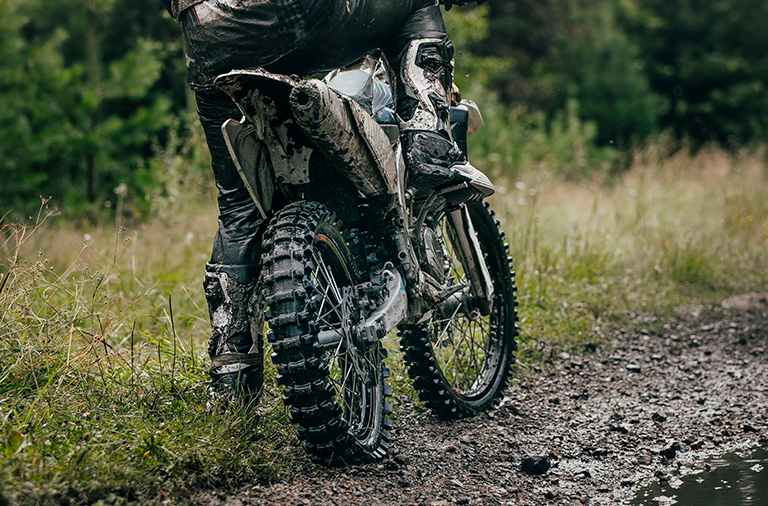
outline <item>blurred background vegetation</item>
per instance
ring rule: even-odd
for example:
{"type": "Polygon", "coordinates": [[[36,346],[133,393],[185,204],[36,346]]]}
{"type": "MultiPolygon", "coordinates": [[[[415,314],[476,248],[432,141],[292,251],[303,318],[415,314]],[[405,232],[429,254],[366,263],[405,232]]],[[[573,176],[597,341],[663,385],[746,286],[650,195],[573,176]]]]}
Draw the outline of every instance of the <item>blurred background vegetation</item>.
{"type": "MultiPolygon", "coordinates": [[[[731,151],[764,143],[768,137],[768,33],[761,24],[768,16],[768,4],[759,0],[684,0],[491,0],[480,7],[451,10],[445,17],[458,52],[456,80],[467,96],[480,102],[490,126],[475,139],[473,156],[483,159],[493,176],[513,179],[526,172],[546,168],[570,178],[592,178],[625,172],[638,149],[662,141],[671,152],[715,145],[731,151]]],[[[47,197],[70,217],[94,219],[113,214],[121,190],[125,198],[120,212],[141,219],[167,208],[183,193],[207,191],[207,158],[185,81],[180,29],[156,0],[0,0],[0,184],[0,215],[26,216],[38,208],[40,196],[47,197]]]]}
{"type": "MultiPolygon", "coordinates": [[[[183,502],[199,489],[227,490],[288,479],[304,458],[280,400],[274,369],[268,362],[266,396],[257,411],[206,411],[203,396],[210,325],[200,280],[216,225],[216,202],[207,152],[185,78],[180,29],[156,0],[0,0],[0,455],[0,504],[117,504],[183,502]]],[[[466,97],[479,102],[487,125],[470,138],[471,159],[492,176],[498,192],[490,200],[506,231],[516,266],[521,332],[516,375],[537,374],[564,353],[585,353],[607,344],[606,335],[638,325],[651,332],[673,317],[694,318],[732,294],[768,291],[768,142],[768,31],[761,26],[768,17],[768,3],[756,0],[490,0],[481,6],[453,9],[444,16],[456,48],[456,80],[466,97]]],[[[399,357],[396,336],[386,338],[395,389],[395,415],[413,408],[414,395],[399,357]]]]}

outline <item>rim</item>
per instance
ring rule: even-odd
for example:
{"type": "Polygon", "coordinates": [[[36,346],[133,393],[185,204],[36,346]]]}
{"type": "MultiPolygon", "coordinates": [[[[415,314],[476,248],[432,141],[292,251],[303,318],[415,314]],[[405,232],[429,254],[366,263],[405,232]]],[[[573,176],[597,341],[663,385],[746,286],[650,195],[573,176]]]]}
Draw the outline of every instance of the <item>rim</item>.
{"type": "Polygon", "coordinates": [[[378,403],[379,379],[376,356],[378,349],[360,342],[354,334],[359,321],[353,289],[353,280],[341,253],[334,243],[323,236],[318,236],[312,256],[313,269],[310,276],[314,286],[313,298],[317,300],[316,320],[319,330],[335,330],[343,336],[336,348],[324,354],[324,361],[329,364],[328,379],[334,389],[335,398],[341,409],[341,415],[348,424],[350,433],[359,441],[363,442],[376,436],[376,410],[371,408],[378,403]]]}
{"type": "MultiPolygon", "coordinates": [[[[434,317],[428,323],[428,329],[435,358],[446,380],[455,394],[464,399],[481,398],[494,382],[502,352],[498,330],[500,326],[502,316],[498,308],[503,301],[499,300],[502,293],[496,279],[497,266],[489,262],[488,266],[494,283],[494,294],[490,313],[486,316],[482,316],[479,311],[470,309],[463,300],[453,308],[450,314],[434,317]]],[[[443,244],[446,279],[453,279],[453,284],[468,284],[461,258],[454,246],[457,242],[456,233],[444,217],[439,223],[437,230],[443,244]]],[[[483,249],[487,261],[487,252],[483,249]]]]}

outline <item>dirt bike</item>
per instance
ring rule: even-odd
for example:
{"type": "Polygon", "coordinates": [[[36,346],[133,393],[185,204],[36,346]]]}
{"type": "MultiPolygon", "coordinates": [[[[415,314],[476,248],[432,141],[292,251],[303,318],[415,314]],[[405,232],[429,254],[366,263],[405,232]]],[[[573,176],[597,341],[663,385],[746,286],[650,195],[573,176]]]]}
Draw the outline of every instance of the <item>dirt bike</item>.
{"type": "MultiPolygon", "coordinates": [[[[234,71],[218,77],[215,83],[235,101],[244,117],[227,121],[222,128],[230,153],[261,215],[270,222],[263,241],[261,285],[267,308],[268,338],[291,422],[298,426],[298,433],[311,460],[324,465],[363,464],[384,458],[389,445],[392,407],[387,398],[392,395],[382,339],[397,327],[404,359],[415,390],[426,405],[442,418],[466,417],[489,410],[498,403],[509,381],[517,339],[516,292],[508,245],[491,209],[481,201],[453,205],[447,197],[461,191],[466,182],[437,190],[412,188],[408,184],[394,106],[391,72],[383,56],[371,56],[352,67],[332,72],[321,80],[275,74],[262,70],[234,71]]],[[[455,95],[451,112],[452,134],[465,152],[467,131],[483,123],[476,105],[455,95]]]]}

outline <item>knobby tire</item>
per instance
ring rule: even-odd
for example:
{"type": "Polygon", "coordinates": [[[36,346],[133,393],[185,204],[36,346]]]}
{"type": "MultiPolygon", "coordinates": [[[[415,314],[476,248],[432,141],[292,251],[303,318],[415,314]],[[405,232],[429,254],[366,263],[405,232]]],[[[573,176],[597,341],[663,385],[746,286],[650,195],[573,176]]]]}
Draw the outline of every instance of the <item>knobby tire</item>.
{"type": "Polygon", "coordinates": [[[265,235],[263,261],[263,277],[273,355],[290,420],[298,426],[298,434],[310,459],[319,464],[332,466],[363,464],[382,459],[389,446],[392,408],[387,399],[392,393],[386,382],[389,372],[383,361],[387,354],[379,342],[368,344],[361,341],[344,321],[359,316],[356,297],[350,296],[351,288],[367,276],[365,256],[355,244],[347,241],[348,235],[339,219],[323,205],[315,202],[303,201],[288,205],[274,217],[265,235]],[[336,328],[344,336],[333,349],[324,348],[318,340],[318,333],[336,328]]]}
{"type": "MultiPolygon", "coordinates": [[[[449,317],[434,317],[424,324],[417,326],[402,326],[399,331],[402,352],[414,387],[420,398],[435,414],[444,419],[455,419],[474,415],[491,409],[499,403],[509,382],[518,333],[515,283],[509,249],[499,223],[487,204],[476,202],[467,205],[494,287],[494,292],[490,314],[481,318],[470,318],[459,310],[449,317]]],[[[457,249],[452,243],[451,235],[444,219],[441,224],[435,224],[443,242],[448,274],[460,283],[464,276],[460,256],[454,253],[457,249]]]]}

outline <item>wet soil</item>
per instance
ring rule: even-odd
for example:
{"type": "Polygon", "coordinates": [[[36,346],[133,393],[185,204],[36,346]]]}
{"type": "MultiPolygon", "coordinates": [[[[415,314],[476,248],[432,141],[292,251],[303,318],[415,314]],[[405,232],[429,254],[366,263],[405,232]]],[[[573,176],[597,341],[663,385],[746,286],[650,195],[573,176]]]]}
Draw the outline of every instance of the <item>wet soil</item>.
{"type": "Polygon", "coordinates": [[[527,372],[514,381],[499,409],[468,420],[442,422],[405,399],[398,399],[391,454],[384,462],[370,466],[327,470],[303,461],[295,464],[287,480],[273,485],[249,487],[232,496],[198,495],[198,503],[216,505],[422,505],[429,506],[470,505],[599,505],[628,504],[640,488],[654,482],[668,483],[711,466],[706,459],[739,450],[768,446],[768,294],[751,294],[729,298],[712,308],[690,308],[681,316],[667,320],[630,314],[631,324],[606,336],[606,344],[580,354],[554,356],[543,370],[527,372]]]}

